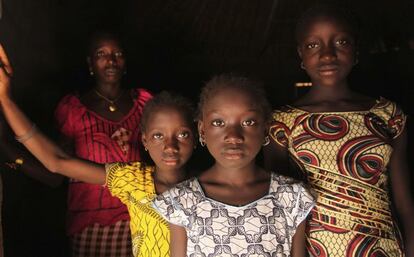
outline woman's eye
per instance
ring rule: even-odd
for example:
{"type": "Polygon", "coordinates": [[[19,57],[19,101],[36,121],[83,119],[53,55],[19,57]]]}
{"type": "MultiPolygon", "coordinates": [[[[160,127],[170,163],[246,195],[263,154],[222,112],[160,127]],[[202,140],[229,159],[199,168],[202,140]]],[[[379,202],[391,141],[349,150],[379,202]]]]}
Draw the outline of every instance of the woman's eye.
{"type": "Polygon", "coordinates": [[[152,135],[153,138],[159,140],[159,139],[163,139],[163,135],[160,133],[156,133],[152,135]]]}
{"type": "Polygon", "coordinates": [[[342,40],[337,40],[336,43],[338,45],[342,45],[340,46],[344,45],[347,45],[349,43],[348,40],[344,39],[340,39],[342,40]]]}
{"type": "Polygon", "coordinates": [[[96,52],[95,56],[101,58],[101,57],[105,57],[106,56],[105,52],[101,51],[97,51],[99,52],[96,52]]]}
{"type": "Polygon", "coordinates": [[[213,120],[211,123],[213,126],[218,127],[224,126],[224,121],[220,120],[213,120]]]}
{"type": "Polygon", "coordinates": [[[119,51],[117,52],[115,52],[114,56],[115,54],[115,57],[119,58],[123,57],[123,52],[119,51]]]}
{"type": "Polygon", "coordinates": [[[308,43],[310,44],[306,44],[305,47],[308,49],[313,49],[319,46],[317,43],[308,43]]]}
{"type": "Polygon", "coordinates": [[[188,138],[190,135],[190,133],[186,131],[184,132],[182,132],[178,134],[178,138],[188,138]]]}
{"type": "Polygon", "coordinates": [[[245,120],[247,121],[243,121],[242,124],[243,127],[252,126],[256,124],[256,121],[254,120],[245,120]]]}

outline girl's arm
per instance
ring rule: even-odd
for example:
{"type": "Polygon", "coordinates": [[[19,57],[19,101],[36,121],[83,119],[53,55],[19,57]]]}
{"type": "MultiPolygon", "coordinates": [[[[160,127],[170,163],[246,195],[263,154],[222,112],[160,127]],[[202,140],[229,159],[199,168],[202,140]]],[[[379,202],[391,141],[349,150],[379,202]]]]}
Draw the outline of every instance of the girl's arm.
{"type": "Polygon", "coordinates": [[[294,257],[304,257],[306,252],[305,245],[305,234],[306,220],[303,220],[297,228],[294,236],[293,236],[291,252],[291,256],[294,257]]]}
{"type": "Polygon", "coordinates": [[[105,184],[105,171],[103,166],[75,158],[68,155],[56,144],[39,131],[35,131],[33,124],[20,109],[13,100],[10,95],[10,78],[12,74],[12,69],[7,57],[1,45],[0,46],[0,59],[1,63],[0,72],[0,104],[5,117],[10,126],[16,135],[21,138],[24,145],[46,168],[52,172],[56,172],[69,177],[89,183],[100,184],[105,184]]]}
{"type": "Polygon", "coordinates": [[[170,251],[171,257],[185,257],[186,255],[187,241],[187,237],[186,232],[184,227],[178,226],[170,223],[169,225],[170,231],[170,251]]]}
{"type": "Polygon", "coordinates": [[[405,232],[406,252],[407,257],[414,257],[414,223],[411,221],[414,216],[414,209],[412,193],[410,190],[410,177],[407,156],[407,133],[405,129],[400,136],[395,139],[393,143],[393,152],[389,164],[391,179],[391,185],[393,193],[394,203],[401,219],[403,228],[405,232]]]}

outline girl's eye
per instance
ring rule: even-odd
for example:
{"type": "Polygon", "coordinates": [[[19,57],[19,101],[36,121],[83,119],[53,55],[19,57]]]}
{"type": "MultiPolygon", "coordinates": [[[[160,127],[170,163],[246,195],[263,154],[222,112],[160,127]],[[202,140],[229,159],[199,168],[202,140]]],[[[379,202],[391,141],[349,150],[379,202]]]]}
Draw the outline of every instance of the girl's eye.
{"type": "Polygon", "coordinates": [[[313,49],[318,47],[320,45],[316,43],[308,43],[310,44],[306,44],[305,47],[308,49],[313,49]]]}
{"type": "Polygon", "coordinates": [[[242,125],[243,127],[252,126],[256,124],[256,121],[254,120],[246,120],[242,122],[242,125]]]}
{"type": "Polygon", "coordinates": [[[183,131],[185,132],[182,132],[178,134],[178,138],[188,138],[190,135],[191,134],[187,131],[183,131]]]}
{"type": "Polygon", "coordinates": [[[211,122],[212,126],[219,127],[225,126],[224,125],[224,121],[220,120],[214,120],[211,122]]]}
{"type": "Polygon", "coordinates": [[[158,140],[163,139],[163,135],[160,133],[156,133],[152,135],[153,138],[158,140]]]}

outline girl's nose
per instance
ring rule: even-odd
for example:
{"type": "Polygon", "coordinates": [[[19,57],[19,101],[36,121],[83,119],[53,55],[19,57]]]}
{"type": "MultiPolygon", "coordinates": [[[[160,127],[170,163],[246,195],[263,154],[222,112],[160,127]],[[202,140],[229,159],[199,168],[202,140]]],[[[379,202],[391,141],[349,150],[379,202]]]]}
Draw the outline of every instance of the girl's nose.
{"type": "Polygon", "coordinates": [[[233,143],[233,144],[237,143],[241,143],[245,140],[244,139],[241,126],[232,126],[228,128],[225,133],[226,133],[225,138],[225,142],[229,143],[233,143]]]}
{"type": "Polygon", "coordinates": [[[164,142],[164,150],[167,151],[171,151],[173,152],[178,151],[178,140],[175,138],[166,138],[164,142]]]}
{"type": "Polygon", "coordinates": [[[336,50],[334,46],[330,44],[329,45],[323,46],[321,49],[321,53],[320,55],[321,59],[328,60],[333,60],[337,58],[336,50]]]}

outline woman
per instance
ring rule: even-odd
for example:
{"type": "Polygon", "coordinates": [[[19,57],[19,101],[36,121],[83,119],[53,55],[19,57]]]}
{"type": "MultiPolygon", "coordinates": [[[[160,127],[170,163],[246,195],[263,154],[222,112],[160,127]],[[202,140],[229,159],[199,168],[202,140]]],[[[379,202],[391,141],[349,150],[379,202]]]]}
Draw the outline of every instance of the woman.
{"type": "MultiPolygon", "coordinates": [[[[152,95],[146,90],[141,88],[129,90],[123,88],[121,84],[126,68],[124,52],[117,35],[106,32],[99,32],[91,36],[87,60],[89,71],[95,82],[94,87],[82,94],[76,93],[65,96],[60,102],[55,112],[55,116],[60,130],[64,137],[65,144],[70,146],[78,157],[98,163],[124,162],[140,160],[139,145],[140,137],[138,128],[143,106],[152,95]]],[[[117,198],[111,196],[107,188],[78,181],[72,179],[69,184],[68,205],[68,233],[71,238],[73,256],[88,256],[94,253],[97,256],[132,256],[129,226],[129,217],[127,209],[117,198]]]]}

